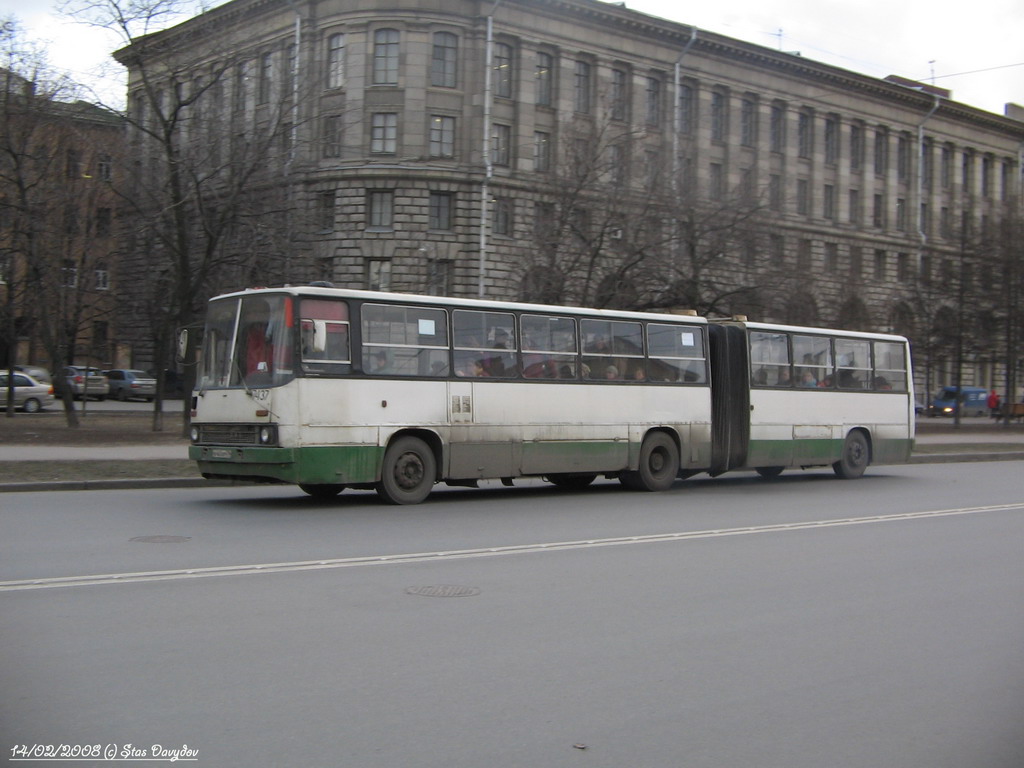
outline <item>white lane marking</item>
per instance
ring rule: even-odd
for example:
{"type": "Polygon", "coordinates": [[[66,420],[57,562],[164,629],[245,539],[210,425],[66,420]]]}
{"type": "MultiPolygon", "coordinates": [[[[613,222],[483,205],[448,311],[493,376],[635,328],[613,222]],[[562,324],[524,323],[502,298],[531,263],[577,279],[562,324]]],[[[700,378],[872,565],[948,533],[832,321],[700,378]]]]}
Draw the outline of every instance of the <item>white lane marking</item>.
{"type": "Polygon", "coordinates": [[[810,529],[913,520],[1024,509],[1024,502],[1008,504],[822,520],[743,527],[574,541],[527,544],[445,551],[368,556],[304,561],[195,568],[142,572],[0,581],[0,592],[32,590],[54,588],[191,579],[222,576],[246,575],[441,561],[661,542],[684,541],[753,534],[800,531],[810,529]]]}

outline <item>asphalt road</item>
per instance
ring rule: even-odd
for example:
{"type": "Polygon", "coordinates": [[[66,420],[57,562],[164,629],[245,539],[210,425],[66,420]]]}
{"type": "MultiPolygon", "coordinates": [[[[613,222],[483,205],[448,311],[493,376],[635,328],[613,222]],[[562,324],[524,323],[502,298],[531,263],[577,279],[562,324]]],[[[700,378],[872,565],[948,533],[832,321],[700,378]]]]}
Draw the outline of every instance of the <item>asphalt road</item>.
{"type": "Polygon", "coordinates": [[[318,504],[287,487],[23,494],[2,499],[0,549],[0,744],[83,744],[151,751],[189,747],[200,766],[482,767],[499,766],[849,768],[1018,768],[1024,764],[1024,557],[1024,505],[1018,461],[974,464],[873,467],[862,481],[842,482],[827,472],[798,473],[767,483],[743,474],[677,484],[668,494],[638,494],[610,484],[571,494],[530,482],[516,489],[440,490],[418,507],[385,507],[370,493],[345,493],[333,504],[318,504]]]}

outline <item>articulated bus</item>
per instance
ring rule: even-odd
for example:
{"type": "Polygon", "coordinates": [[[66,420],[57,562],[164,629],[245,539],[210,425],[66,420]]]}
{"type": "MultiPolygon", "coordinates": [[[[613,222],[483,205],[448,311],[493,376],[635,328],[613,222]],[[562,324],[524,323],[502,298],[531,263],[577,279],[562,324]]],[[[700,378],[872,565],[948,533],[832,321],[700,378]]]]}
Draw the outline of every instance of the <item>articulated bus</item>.
{"type": "Polygon", "coordinates": [[[769,479],[788,468],[832,467],[840,478],[861,477],[869,463],[906,462],[914,440],[914,401],[908,341],[898,336],[754,323],[743,320],[712,321],[692,315],[646,313],[382,293],[311,286],[244,290],[211,299],[192,406],[191,455],[205,478],[295,484],[313,497],[330,498],[346,488],[375,489],[388,503],[420,503],[437,483],[475,486],[478,481],[538,477],[564,488],[583,488],[599,476],[618,479],[629,488],[658,492],[693,474],[750,469],[769,479]]]}

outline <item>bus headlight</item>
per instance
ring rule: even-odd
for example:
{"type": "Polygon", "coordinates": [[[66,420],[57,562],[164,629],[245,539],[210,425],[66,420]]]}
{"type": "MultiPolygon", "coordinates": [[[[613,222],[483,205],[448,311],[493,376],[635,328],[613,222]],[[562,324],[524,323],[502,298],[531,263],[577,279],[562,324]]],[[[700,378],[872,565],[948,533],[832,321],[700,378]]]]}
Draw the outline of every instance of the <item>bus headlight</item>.
{"type": "Polygon", "coordinates": [[[200,430],[198,426],[192,425],[190,431],[190,436],[191,442],[195,443],[199,442],[200,436],[200,430]]]}
{"type": "Polygon", "coordinates": [[[262,426],[259,430],[259,441],[260,445],[271,445],[276,443],[276,428],[273,426],[262,426]]]}

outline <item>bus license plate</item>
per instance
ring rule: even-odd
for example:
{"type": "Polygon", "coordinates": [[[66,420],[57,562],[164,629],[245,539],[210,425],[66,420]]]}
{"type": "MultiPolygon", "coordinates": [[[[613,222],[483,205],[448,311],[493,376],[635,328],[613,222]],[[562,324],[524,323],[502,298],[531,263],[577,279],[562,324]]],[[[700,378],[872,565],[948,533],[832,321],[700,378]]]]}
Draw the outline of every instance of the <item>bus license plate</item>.
{"type": "Polygon", "coordinates": [[[233,457],[233,453],[231,449],[217,448],[219,449],[211,449],[211,459],[230,459],[233,457]]]}

